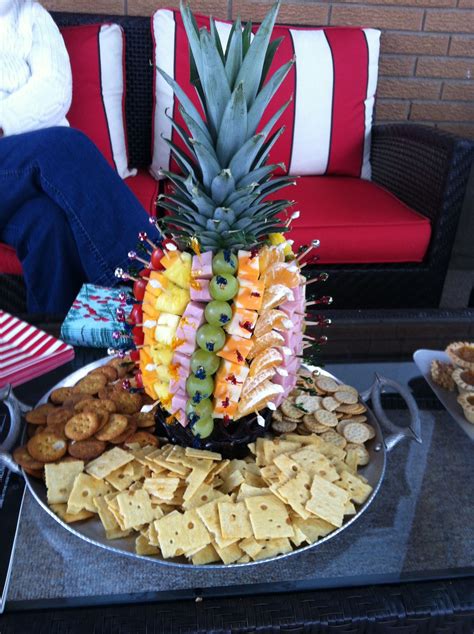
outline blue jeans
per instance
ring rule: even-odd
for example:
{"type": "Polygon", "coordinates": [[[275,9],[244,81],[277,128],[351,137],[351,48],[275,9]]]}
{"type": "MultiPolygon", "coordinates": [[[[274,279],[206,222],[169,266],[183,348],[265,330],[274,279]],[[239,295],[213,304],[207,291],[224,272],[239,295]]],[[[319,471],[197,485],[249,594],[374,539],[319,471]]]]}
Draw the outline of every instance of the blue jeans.
{"type": "Polygon", "coordinates": [[[136,247],[138,231],[146,230],[148,215],[134,195],[111,168],[93,143],[81,132],[65,127],[56,127],[43,130],[0,138],[0,240],[14,247],[22,264],[27,291],[28,311],[33,312],[66,312],[85,281],[107,286],[118,283],[113,273],[116,266],[127,266],[127,252],[136,247]]]}

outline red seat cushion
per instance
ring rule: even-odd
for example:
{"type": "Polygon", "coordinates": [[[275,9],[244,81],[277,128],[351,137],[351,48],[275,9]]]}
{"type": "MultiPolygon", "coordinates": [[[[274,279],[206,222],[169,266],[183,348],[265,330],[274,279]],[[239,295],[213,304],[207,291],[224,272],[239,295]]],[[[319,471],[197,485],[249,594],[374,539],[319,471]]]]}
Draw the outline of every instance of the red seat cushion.
{"type": "Polygon", "coordinates": [[[297,201],[291,211],[299,210],[301,214],[292,224],[292,229],[287,235],[295,241],[295,247],[309,243],[316,238],[322,242],[317,252],[321,264],[361,264],[407,262],[420,262],[424,259],[431,237],[430,221],[419,213],[411,209],[386,190],[370,181],[347,177],[308,176],[299,178],[296,185],[279,191],[271,197],[278,199],[286,198],[297,201]]]}
{"type": "MultiPolygon", "coordinates": [[[[156,201],[158,193],[158,183],[149,173],[144,170],[140,170],[136,176],[127,178],[124,181],[135,195],[149,214],[156,215],[156,201]]],[[[0,243],[0,273],[16,275],[22,275],[22,268],[13,248],[5,244],[0,243]]]]}
{"type": "Polygon", "coordinates": [[[139,170],[136,176],[127,178],[124,181],[135,195],[148,213],[154,216],[156,215],[156,202],[158,194],[159,183],[145,170],[139,170]]]}

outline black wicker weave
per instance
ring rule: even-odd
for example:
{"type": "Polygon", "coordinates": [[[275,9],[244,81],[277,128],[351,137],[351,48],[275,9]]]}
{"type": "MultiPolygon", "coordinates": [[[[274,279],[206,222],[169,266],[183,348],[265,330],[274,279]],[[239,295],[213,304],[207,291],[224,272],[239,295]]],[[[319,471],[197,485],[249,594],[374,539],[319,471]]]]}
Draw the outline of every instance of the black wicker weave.
{"type": "MultiPolygon", "coordinates": [[[[474,143],[430,127],[407,124],[374,126],[372,141],[372,158],[373,180],[389,190],[411,207],[432,220],[432,239],[425,261],[419,264],[333,265],[324,268],[331,274],[323,292],[335,296],[335,308],[361,308],[438,307],[440,299],[471,166],[474,158],[474,143]]],[[[126,104],[127,126],[131,165],[146,168],[151,159],[152,99],[153,72],[152,63],[152,43],[149,18],[66,13],[54,13],[53,17],[60,26],[109,21],[121,24],[126,34],[126,54],[127,88],[126,104]]],[[[25,312],[23,280],[19,277],[2,275],[0,279],[0,308],[16,312],[25,312]]]]}
{"type": "Polygon", "coordinates": [[[198,589],[186,593],[186,600],[126,606],[126,598],[119,605],[104,607],[89,607],[9,613],[0,618],[0,631],[4,634],[45,634],[54,633],[83,634],[87,633],[156,634],[232,634],[276,634],[280,632],[290,634],[472,634],[474,630],[474,582],[472,578],[447,581],[435,581],[412,584],[340,588],[307,592],[276,594],[258,594],[251,596],[225,596],[225,588],[215,595],[212,590],[204,593],[198,589]]]}

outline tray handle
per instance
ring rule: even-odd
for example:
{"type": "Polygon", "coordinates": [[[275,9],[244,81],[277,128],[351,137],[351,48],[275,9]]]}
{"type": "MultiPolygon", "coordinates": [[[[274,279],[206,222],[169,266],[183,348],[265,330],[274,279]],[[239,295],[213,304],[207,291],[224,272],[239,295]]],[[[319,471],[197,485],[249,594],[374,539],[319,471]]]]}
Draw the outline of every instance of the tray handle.
{"type": "Polygon", "coordinates": [[[14,461],[11,455],[11,451],[17,442],[21,431],[21,419],[23,414],[31,410],[31,407],[19,401],[13,393],[12,386],[9,384],[0,389],[0,399],[7,407],[9,414],[9,418],[6,423],[8,426],[8,432],[6,438],[0,445],[0,463],[4,464],[8,469],[16,473],[21,473],[21,469],[14,461]]]}
{"type": "Polygon", "coordinates": [[[421,443],[421,421],[418,406],[413,396],[408,388],[391,379],[381,376],[376,373],[373,385],[367,390],[361,394],[362,399],[366,401],[371,399],[374,412],[378,420],[389,433],[384,439],[384,443],[387,451],[391,451],[399,442],[405,438],[421,443]],[[410,424],[406,427],[399,427],[389,419],[384,410],[381,401],[381,395],[386,387],[390,387],[400,394],[406,403],[410,414],[410,424]]]}

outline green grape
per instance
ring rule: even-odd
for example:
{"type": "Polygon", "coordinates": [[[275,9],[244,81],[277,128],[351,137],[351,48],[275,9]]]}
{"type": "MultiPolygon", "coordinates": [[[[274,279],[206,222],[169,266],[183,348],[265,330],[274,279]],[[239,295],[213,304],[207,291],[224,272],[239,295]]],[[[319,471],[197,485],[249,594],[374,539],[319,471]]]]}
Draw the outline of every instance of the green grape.
{"type": "Polygon", "coordinates": [[[201,439],[209,437],[212,433],[214,428],[214,422],[211,416],[207,417],[204,417],[192,425],[191,429],[193,434],[200,437],[201,439]]]}
{"type": "Polygon", "coordinates": [[[199,404],[204,399],[208,399],[212,395],[214,388],[214,380],[209,376],[203,379],[199,379],[195,374],[191,374],[186,381],[186,391],[193,403],[199,404]]]}
{"type": "Polygon", "coordinates": [[[222,328],[209,324],[205,324],[197,330],[196,337],[196,342],[201,349],[211,352],[216,352],[222,349],[225,343],[225,334],[222,328]]]}
{"type": "Polygon", "coordinates": [[[198,403],[194,403],[190,398],[186,405],[186,410],[185,410],[190,422],[193,424],[200,420],[201,418],[208,417],[212,416],[213,408],[212,403],[210,399],[203,399],[198,403]]]}
{"type": "Polygon", "coordinates": [[[239,288],[239,284],[237,279],[235,276],[227,274],[220,274],[214,276],[211,280],[209,287],[210,295],[214,300],[227,301],[233,299],[238,292],[239,288]]]}
{"type": "Polygon", "coordinates": [[[234,274],[237,272],[238,264],[238,260],[236,256],[229,250],[219,251],[213,258],[212,263],[212,268],[214,275],[225,274],[234,274]]]}
{"type": "Polygon", "coordinates": [[[208,323],[217,326],[224,326],[231,320],[232,316],[232,310],[230,305],[228,302],[224,301],[213,300],[206,305],[205,312],[205,317],[208,323]]]}
{"type": "Polygon", "coordinates": [[[205,376],[209,376],[215,373],[219,367],[220,363],[220,359],[213,353],[206,350],[198,349],[191,356],[191,371],[199,377],[197,378],[204,378],[205,376]]]}

